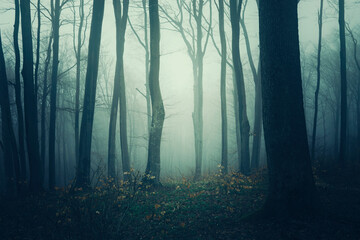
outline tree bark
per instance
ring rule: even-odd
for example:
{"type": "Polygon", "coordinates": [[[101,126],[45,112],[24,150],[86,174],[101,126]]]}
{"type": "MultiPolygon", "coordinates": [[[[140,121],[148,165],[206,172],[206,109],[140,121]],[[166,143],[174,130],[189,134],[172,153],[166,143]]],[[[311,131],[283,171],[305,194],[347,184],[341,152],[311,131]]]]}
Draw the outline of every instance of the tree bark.
{"type": "Polygon", "coordinates": [[[76,186],[81,187],[90,187],[90,173],[92,132],[95,107],[96,90],[98,70],[102,26],[104,11],[105,0],[93,0],[93,11],[90,34],[89,44],[87,69],[86,78],[84,99],[83,110],[80,133],[79,152],[79,159],[76,174],[76,186]]]}
{"type": "Polygon", "coordinates": [[[318,44],[317,66],[317,79],[315,95],[314,111],[313,130],[312,134],[311,153],[311,159],[314,160],[315,158],[316,135],[317,127],[318,106],[318,101],[320,86],[320,76],[321,58],[322,30],[322,26],[323,6],[323,0],[321,0],[320,3],[320,8],[318,18],[319,33],[318,44]]]}
{"type": "Polygon", "coordinates": [[[12,119],[11,115],[7,76],[4,55],[2,46],[1,33],[0,31],[0,99],[2,127],[2,137],[4,148],[4,164],[6,183],[6,192],[7,196],[14,197],[16,194],[17,188],[16,184],[19,177],[19,161],[17,148],[15,136],[13,129],[12,119]]]}
{"type": "Polygon", "coordinates": [[[346,141],[347,121],[347,86],[346,63],[346,50],[345,27],[345,17],[344,0],[339,0],[339,20],[340,42],[340,62],[341,68],[340,66],[341,76],[341,108],[340,131],[340,152],[338,160],[339,164],[344,166],[346,162],[346,151],[347,145],[346,141]]]}
{"type": "Polygon", "coordinates": [[[221,107],[221,118],[222,140],[222,156],[221,161],[222,171],[225,175],[228,173],[228,152],[227,129],[227,120],[226,97],[226,75],[227,55],[226,40],[224,26],[224,0],[219,0],[219,29],[221,45],[221,62],[220,85],[221,107]]]}
{"type": "Polygon", "coordinates": [[[250,171],[250,163],[249,142],[249,138],[250,128],[246,110],[246,99],[244,82],[242,65],[240,57],[239,39],[240,31],[240,24],[239,26],[241,7],[242,1],[234,0],[230,0],[230,12],[232,32],[232,50],[233,62],[235,74],[237,85],[237,93],[239,106],[240,122],[241,144],[241,160],[240,171],[245,174],[248,174],[250,171]]]}
{"type": "Polygon", "coordinates": [[[33,62],[32,28],[31,23],[30,0],[20,0],[22,33],[23,51],[23,66],[22,73],[24,84],[24,105],[25,119],[26,139],[29,162],[30,174],[30,191],[37,192],[42,190],[43,172],[42,174],[39,152],[38,131],[37,108],[34,85],[33,62]]]}
{"type": "Polygon", "coordinates": [[[298,29],[297,0],[286,1],[276,0],[259,0],[260,48],[261,62],[264,136],[266,148],[269,173],[269,192],[263,211],[271,216],[288,215],[306,213],[312,210],[315,202],[315,186],[311,168],[311,164],[306,129],[302,89],[298,29]]]}
{"type": "Polygon", "coordinates": [[[55,7],[54,5],[54,1],[52,0],[51,5],[52,11],[52,20],[53,42],[53,53],[52,72],[51,81],[50,104],[50,116],[49,139],[49,189],[53,189],[55,186],[55,140],[56,118],[57,96],[57,79],[59,60],[59,39],[60,17],[60,11],[61,13],[60,4],[60,0],[55,0],[55,7]]]}
{"type": "Polygon", "coordinates": [[[159,80],[160,60],[160,26],[158,6],[158,0],[149,1],[150,32],[150,63],[149,82],[150,92],[152,107],[152,120],[150,134],[149,138],[148,155],[148,160],[146,170],[147,181],[156,186],[160,184],[160,154],[161,138],[165,114],[160,88],[159,80]]]}
{"type": "Polygon", "coordinates": [[[15,0],[15,18],[13,38],[14,43],[15,61],[15,94],[16,102],[18,129],[19,154],[20,160],[20,176],[19,180],[22,184],[26,179],[26,155],[25,148],[24,123],[24,119],[22,103],[21,85],[20,78],[20,53],[18,39],[19,30],[20,14],[20,9],[19,0],[15,0]]]}

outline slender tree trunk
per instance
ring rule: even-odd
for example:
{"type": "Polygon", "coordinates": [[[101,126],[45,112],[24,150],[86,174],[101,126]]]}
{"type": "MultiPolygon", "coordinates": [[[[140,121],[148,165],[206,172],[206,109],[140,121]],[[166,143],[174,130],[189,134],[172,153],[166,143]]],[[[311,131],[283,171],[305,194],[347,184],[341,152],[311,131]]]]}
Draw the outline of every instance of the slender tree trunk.
{"type": "Polygon", "coordinates": [[[340,59],[341,69],[340,67],[341,73],[341,109],[340,132],[340,152],[338,161],[341,165],[345,165],[346,161],[346,151],[347,145],[346,141],[347,121],[347,87],[346,64],[346,50],[345,27],[345,17],[344,0],[339,0],[339,19],[340,41],[340,59]]]}
{"type": "MultiPolygon", "coordinates": [[[[128,14],[129,0],[123,0],[123,6],[121,6],[121,2],[118,0],[113,0],[114,11],[116,22],[116,28],[117,56],[116,69],[113,99],[111,111],[109,133],[109,158],[108,162],[109,172],[109,177],[115,177],[115,142],[116,122],[118,102],[120,99],[120,138],[122,161],[123,172],[125,173],[130,171],[130,160],[128,148],[127,131],[127,120],[125,84],[124,67],[124,62],[123,58],[124,50],[126,27],[128,18],[128,14]]],[[[130,175],[124,174],[124,178],[126,179],[130,175]]]]}
{"type": "Polygon", "coordinates": [[[53,16],[52,21],[52,27],[54,39],[53,40],[53,53],[52,72],[51,81],[50,104],[50,117],[49,138],[49,188],[52,189],[55,187],[55,140],[56,132],[55,134],[56,126],[56,118],[57,96],[57,79],[59,60],[59,39],[60,17],[60,0],[55,0],[55,6],[53,6],[54,2],[52,1],[53,16]]]}
{"type": "Polygon", "coordinates": [[[264,212],[272,216],[290,215],[307,212],[313,210],[316,195],[314,181],[312,174],[308,142],[307,138],[302,89],[298,29],[297,1],[259,0],[260,47],[262,83],[263,115],[264,132],[269,172],[269,193],[264,208],[264,212]]]}
{"type": "Polygon", "coordinates": [[[32,34],[30,4],[30,0],[20,0],[22,33],[23,51],[23,68],[22,73],[24,84],[24,103],[26,138],[30,172],[30,191],[37,192],[42,189],[43,174],[41,170],[41,167],[39,151],[38,132],[37,109],[36,99],[35,96],[33,66],[33,55],[32,34]]]}
{"type": "MultiPolygon", "coordinates": [[[[78,162],[79,154],[79,127],[80,105],[80,90],[81,68],[81,52],[83,43],[82,36],[82,31],[84,20],[84,0],[80,0],[79,13],[80,23],[77,36],[77,44],[76,48],[74,45],[76,56],[76,82],[75,103],[75,152],[76,162],[78,162]]],[[[76,19],[74,14],[74,26],[76,23],[76,19]]]]}
{"type": "Polygon", "coordinates": [[[317,79],[315,95],[314,111],[313,130],[312,134],[311,155],[311,159],[315,161],[315,156],[316,136],[317,126],[318,106],[318,101],[320,86],[320,70],[321,64],[320,66],[321,61],[321,57],[322,31],[322,25],[323,5],[323,0],[321,0],[320,3],[320,8],[318,18],[319,33],[318,44],[317,66],[317,79]]]}
{"type": "Polygon", "coordinates": [[[47,84],[48,76],[48,72],[51,56],[51,48],[53,36],[51,32],[49,39],[49,40],[46,57],[44,67],[44,71],[43,88],[41,106],[41,165],[42,171],[43,173],[45,168],[46,148],[46,110],[48,91],[48,82],[47,84]]]}
{"type": "Polygon", "coordinates": [[[227,55],[226,40],[224,26],[224,0],[219,0],[219,29],[221,44],[221,64],[220,85],[221,107],[221,112],[222,144],[222,155],[221,164],[223,173],[228,174],[228,157],[227,124],[227,120],[226,97],[226,73],[227,55]]]}
{"type": "MultiPolygon", "coordinates": [[[[255,86],[255,103],[254,120],[253,135],[252,133],[253,138],[253,142],[251,160],[251,168],[256,170],[259,166],[260,156],[261,145],[262,127],[262,109],[261,88],[261,84],[259,75],[260,65],[260,60],[259,63],[258,72],[256,70],[254,62],[251,51],[250,41],[248,35],[247,29],[245,23],[245,10],[244,8],[242,16],[240,20],[241,27],[242,27],[245,40],[247,53],[252,74],[255,86]]],[[[246,3],[244,6],[246,6],[247,2],[246,3]]]]}
{"type": "Polygon", "coordinates": [[[37,2],[37,28],[36,53],[35,69],[34,82],[35,86],[35,90],[34,94],[35,94],[36,103],[37,105],[38,97],[38,77],[40,57],[40,45],[41,27],[41,11],[40,7],[41,5],[41,1],[39,0],[37,2]]]}
{"type": "Polygon", "coordinates": [[[240,32],[240,28],[239,24],[241,8],[242,1],[234,0],[230,0],[230,9],[232,32],[232,48],[233,62],[235,74],[237,85],[237,92],[239,105],[240,121],[241,143],[241,162],[240,169],[244,174],[248,174],[250,171],[250,163],[249,142],[249,138],[250,128],[246,110],[246,99],[244,82],[242,65],[240,57],[239,38],[240,32]]]}
{"type": "Polygon", "coordinates": [[[236,139],[237,154],[238,158],[238,162],[239,170],[241,167],[241,142],[240,123],[239,104],[238,100],[237,87],[236,78],[234,68],[233,71],[233,91],[234,107],[235,121],[236,139]]]}
{"type": "Polygon", "coordinates": [[[101,36],[102,26],[104,11],[105,0],[93,0],[93,13],[90,33],[89,48],[87,69],[86,78],[84,99],[83,110],[80,133],[79,152],[79,159],[76,174],[76,185],[79,187],[86,187],[90,186],[90,165],[92,133],[95,104],[96,90],[98,70],[101,36]]]}
{"type": "Polygon", "coordinates": [[[1,38],[1,31],[0,34],[0,99],[2,127],[2,138],[4,146],[4,157],[6,180],[6,192],[7,196],[15,197],[16,193],[16,183],[19,178],[19,161],[17,148],[15,136],[13,129],[8,88],[8,80],[7,78],[5,62],[1,38]]]}
{"type": "Polygon", "coordinates": [[[15,18],[13,38],[14,43],[15,61],[15,89],[16,107],[17,111],[18,133],[19,150],[20,164],[20,176],[19,180],[22,184],[26,179],[26,156],[24,140],[25,140],[24,131],[24,120],[22,103],[20,75],[20,54],[18,40],[19,29],[20,15],[20,9],[19,0],[15,0],[15,18]]]}
{"type": "Polygon", "coordinates": [[[148,16],[146,6],[146,0],[142,0],[143,11],[144,15],[144,33],[145,53],[145,66],[146,86],[146,93],[147,113],[147,124],[148,133],[150,133],[151,125],[151,118],[152,120],[151,114],[152,116],[151,109],[151,101],[149,85],[149,76],[150,56],[149,46],[148,31],[148,16]]]}
{"type": "Polygon", "coordinates": [[[160,152],[161,138],[165,114],[160,88],[159,80],[160,60],[160,26],[158,6],[158,0],[149,1],[150,32],[150,63],[149,82],[150,92],[152,107],[152,120],[150,134],[149,139],[148,156],[148,160],[146,169],[146,173],[149,182],[156,186],[160,184],[160,152]]]}

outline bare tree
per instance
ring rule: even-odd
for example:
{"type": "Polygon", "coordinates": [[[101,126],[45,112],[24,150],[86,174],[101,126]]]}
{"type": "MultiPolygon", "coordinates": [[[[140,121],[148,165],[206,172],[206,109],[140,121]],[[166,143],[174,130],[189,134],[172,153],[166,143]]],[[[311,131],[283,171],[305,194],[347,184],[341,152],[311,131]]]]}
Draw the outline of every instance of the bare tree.
{"type": "Polygon", "coordinates": [[[150,92],[152,107],[152,120],[150,134],[149,138],[148,155],[148,160],[146,170],[147,181],[156,186],[160,184],[160,153],[161,139],[164,120],[165,116],[165,112],[161,94],[159,81],[160,59],[160,32],[159,9],[158,0],[149,1],[150,32],[150,63],[149,82],[150,92]]]}
{"type": "Polygon", "coordinates": [[[24,117],[22,103],[22,99],[20,75],[20,53],[18,39],[19,30],[20,16],[20,9],[19,0],[14,0],[15,4],[15,20],[14,27],[13,38],[15,57],[15,94],[16,102],[18,130],[19,153],[20,161],[20,177],[19,181],[25,181],[26,177],[26,155],[25,148],[24,123],[24,117]]]}
{"type": "Polygon", "coordinates": [[[35,96],[33,65],[33,56],[32,33],[31,21],[30,0],[20,0],[21,18],[22,33],[23,53],[23,66],[22,73],[24,84],[24,104],[25,120],[26,138],[30,172],[30,189],[35,192],[39,192],[42,188],[43,174],[40,161],[38,133],[37,108],[37,102],[35,96]]]}
{"type": "MultiPolygon", "coordinates": [[[[120,0],[113,0],[113,4],[116,24],[116,58],[117,56],[115,73],[113,95],[111,109],[109,129],[108,156],[108,177],[115,177],[115,143],[116,123],[118,107],[120,100],[120,139],[123,173],[130,171],[130,159],[128,150],[127,127],[127,119],[125,86],[124,63],[123,59],[125,39],[126,28],[128,17],[129,0],[124,0],[122,5],[120,0]]],[[[124,174],[125,179],[130,175],[124,174]]]]}
{"type": "Polygon", "coordinates": [[[105,0],[93,0],[93,9],[91,26],[89,44],[89,48],[86,78],[84,99],[83,110],[80,133],[79,152],[79,159],[76,171],[76,186],[86,187],[90,185],[90,165],[92,133],[94,115],[96,92],[99,58],[102,24],[103,20],[105,0]]]}
{"type": "Polygon", "coordinates": [[[346,159],[346,148],[347,144],[346,142],[347,120],[347,86],[346,63],[346,50],[345,27],[345,13],[344,0],[339,0],[339,21],[340,43],[340,55],[341,87],[341,111],[340,116],[341,114],[340,127],[340,152],[338,161],[341,165],[345,165],[346,159]]]}
{"type": "Polygon", "coordinates": [[[209,38],[211,31],[210,31],[212,23],[212,1],[202,0],[190,0],[188,3],[184,0],[178,0],[176,1],[179,12],[173,17],[164,8],[160,7],[169,23],[180,33],[187,48],[188,54],[192,62],[193,67],[194,89],[194,111],[192,115],[193,119],[195,146],[195,156],[196,166],[194,179],[198,179],[201,175],[203,147],[203,60],[207,47],[209,38]],[[209,16],[208,28],[204,30],[207,32],[203,41],[203,35],[204,27],[202,23],[205,18],[203,14],[203,10],[206,3],[209,3],[209,16]],[[184,11],[188,13],[189,28],[184,27],[184,11]]]}
{"type": "Polygon", "coordinates": [[[320,3],[320,9],[318,15],[318,22],[319,32],[318,43],[317,64],[317,79],[315,95],[315,99],[314,108],[315,106],[314,113],[313,129],[312,134],[311,153],[311,157],[314,161],[315,157],[315,149],[317,125],[318,107],[318,102],[320,87],[320,76],[321,58],[322,32],[323,12],[323,0],[321,0],[320,3]]]}
{"type": "Polygon", "coordinates": [[[249,123],[246,110],[246,100],[244,80],[243,73],[242,65],[240,57],[239,39],[240,31],[240,23],[239,25],[242,2],[242,0],[230,0],[230,14],[232,30],[232,49],[233,63],[237,86],[237,93],[239,108],[240,120],[241,148],[241,156],[240,171],[247,175],[250,171],[250,163],[249,140],[250,127],[249,123]]]}
{"type": "Polygon", "coordinates": [[[0,99],[2,127],[2,138],[4,146],[4,157],[6,180],[6,192],[8,196],[16,196],[16,183],[19,178],[19,171],[20,173],[19,165],[19,161],[16,141],[15,136],[13,129],[12,119],[11,115],[9,95],[8,86],[8,81],[6,71],[5,60],[2,46],[1,33],[0,31],[0,99]]]}

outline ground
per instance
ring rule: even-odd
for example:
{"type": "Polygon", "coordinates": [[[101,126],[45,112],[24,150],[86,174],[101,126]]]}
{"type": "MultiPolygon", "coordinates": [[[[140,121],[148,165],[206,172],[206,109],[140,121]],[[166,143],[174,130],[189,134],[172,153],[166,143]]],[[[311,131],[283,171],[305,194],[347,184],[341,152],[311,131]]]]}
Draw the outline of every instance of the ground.
{"type": "Polygon", "coordinates": [[[184,178],[182,180],[164,179],[162,187],[155,189],[145,186],[141,181],[141,177],[137,174],[131,173],[135,179],[134,183],[125,183],[115,184],[113,180],[104,179],[97,182],[93,190],[87,191],[80,188],[60,188],[53,192],[48,192],[35,196],[29,196],[16,200],[0,200],[0,239],[307,239],[360,239],[360,177],[356,167],[346,169],[314,170],[318,192],[320,197],[323,210],[310,217],[303,217],[280,219],[258,219],[248,218],[255,212],[260,209],[266,197],[267,182],[266,170],[260,171],[248,177],[235,173],[224,177],[219,174],[205,177],[202,181],[194,182],[184,178]]]}

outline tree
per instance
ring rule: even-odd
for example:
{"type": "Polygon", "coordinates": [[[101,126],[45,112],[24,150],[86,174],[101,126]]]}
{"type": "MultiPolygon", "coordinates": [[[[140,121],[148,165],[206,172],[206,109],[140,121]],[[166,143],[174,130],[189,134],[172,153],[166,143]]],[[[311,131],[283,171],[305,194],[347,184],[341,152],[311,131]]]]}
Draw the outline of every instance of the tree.
{"type": "Polygon", "coordinates": [[[30,190],[34,192],[39,192],[42,188],[43,175],[40,161],[38,136],[37,103],[35,96],[33,65],[33,56],[32,33],[31,21],[30,0],[20,0],[21,18],[23,53],[23,66],[22,73],[24,85],[24,105],[25,119],[26,139],[29,163],[30,175],[30,190]]]}
{"type": "Polygon", "coordinates": [[[302,213],[312,210],[316,199],[314,180],[312,174],[310,157],[306,130],[301,77],[300,58],[298,28],[297,1],[259,0],[260,47],[261,63],[261,74],[263,109],[263,122],[265,142],[269,172],[269,193],[264,208],[265,213],[273,215],[280,215],[302,213]]]}
{"type": "Polygon", "coordinates": [[[19,159],[14,131],[13,132],[13,127],[10,106],[9,94],[8,87],[8,82],[5,63],[4,55],[2,46],[1,33],[0,34],[0,103],[1,109],[2,131],[2,138],[4,145],[4,160],[5,166],[4,166],[6,177],[6,192],[8,196],[15,196],[16,192],[16,182],[19,178],[19,159]]]}
{"type": "Polygon", "coordinates": [[[222,139],[222,152],[221,165],[225,174],[228,172],[228,155],[227,132],[227,121],[226,98],[226,74],[227,56],[227,52],[225,32],[224,25],[224,0],[219,0],[219,28],[221,47],[221,63],[220,84],[221,106],[221,117],[222,139]]]}
{"type": "Polygon", "coordinates": [[[159,185],[160,181],[160,153],[161,139],[164,120],[165,116],[165,112],[161,94],[159,81],[160,59],[160,32],[159,9],[158,0],[149,1],[150,34],[150,61],[149,84],[152,108],[152,120],[150,133],[149,138],[148,154],[148,158],[146,170],[147,180],[155,186],[159,185]]]}
{"type": "Polygon", "coordinates": [[[187,48],[188,54],[192,62],[193,67],[194,89],[194,111],[192,115],[194,129],[195,151],[195,161],[196,163],[194,180],[198,179],[201,175],[203,147],[203,61],[208,44],[212,22],[212,1],[196,0],[192,0],[188,3],[184,0],[178,0],[176,1],[179,12],[174,18],[164,9],[160,8],[165,15],[171,25],[180,33],[187,48]],[[204,43],[203,41],[203,33],[204,27],[201,21],[205,20],[203,13],[204,5],[208,2],[209,4],[209,19],[208,26],[206,30],[206,35],[204,43]],[[190,28],[186,29],[183,24],[184,18],[184,9],[189,15],[189,21],[190,28]],[[193,21],[195,22],[196,26],[193,26],[193,21]]]}
{"type": "Polygon", "coordinates": [[[240,23],[239,25],[242,0],[230,0],[230,13],[232,32],[232,51],[233,63],[236,81],[237,93],[239,108],[240,120],[241,148],[241,158],[240,171],[247,175],[250,171],[250,163],[249,140],[250,127],[249,123],[246,110],[246,100],[244,80],[243,73],[242,65],[240,57],[239,38],[240,32],[240,23]]]}
{"type": "MultiPolygon", "coordinates": [[[[260,68],[256,69],[252,55],[251,50],[250,42],[247,30],[245,23],[245,12],[248,1],[246,0],[244,4],[242,15],[240,19],[240,23],[243,30],[243,33],[246,45],[246,49],[251,70],[255,86],[255,98],[254,121],[254,125],[252,134],[253,138],[253,142],[251,158],[251,168],[256,170],[259,166],[260,158],[261,143],[262,129],[262,110],[261,87],[261,82],[260,78],[259,73],[260,68]]],[[[260,62],[259,65],[260,67],[260,62]]]]}
{"type": "Polygon", "coordinates": [[[319,31],[318,44],[317,65],[317,78],[315,95],[315,99],[314,108],[315,106],[314,113],[313,130],[312,134],[311,153],[311,159],[315,160],[315,152],[316,134],[317,126],[318,106],[318,102],[320,87],[320,80],[321,54],[322,35],[323,7],[323,0],[320,0],[320,9],[318,15],[318,23],[319,31]]]}
{"type": "Polygon", "coordinates": [[[338,161],[341,165],[345,165],[346,159],[346,147],[347,145],[346,140],[347,118],[347,86],[346,63],[346,50],[345,27],[345,17],[344,0],[339,0],[339,21],[340,43],[340,61],[341,83],[341,111],[340,116],[341,114],[340,125],[340,152],[338,161]]]}
{"type": "Polygon", "coordinates": [[[24,121],[24,117],[22,103],[22,98],[20,76],[20,53],[18,39],[19,30],[20,16],[20,9],[19,0],[15,0],[15,20],[14,27],[13,38],[15,57],[15,94],[16,102],[18,130],[18,135],[19,149],[18,147],[20,162],[20,177],[19,181],[25,181],[26,177],[26,154],[25,150],[24,121]]]}
{"type": "Polygon", "coordinates": [[[104,11],[105,0],[93,0],[93,11],[91,25],[89,44],[88,58],[85,87],[83,110],[80,133],[79,148],[79,159],[76,171],[76,185],[80,187],[86,187],[90,186],[91,143],[92,139],[92,131],[94,115],[97,80],[100,48],[102,26],[104,11]]]}
{"type": "MultiPolygon", "coordinates": [[[[130,172],[130,159],[128,150],[127,129],[127,120],[125,85],[124,64],[123,56],[124,52],[125,36],[128,17],[129,0],[124,0],[122,6],[120,0],[113,0],[113,4],[116,24],[116,66],[114,82],[113,96],[111,110],[109,129],[108,156],[108,177],[115,177],[115,143],[116,123],[118,106],[120,100],[120,138],[123,172],[130,172]]],[[[126,174],[123,176],[126,178],[126,174]]]]}

